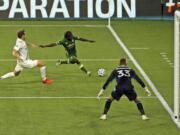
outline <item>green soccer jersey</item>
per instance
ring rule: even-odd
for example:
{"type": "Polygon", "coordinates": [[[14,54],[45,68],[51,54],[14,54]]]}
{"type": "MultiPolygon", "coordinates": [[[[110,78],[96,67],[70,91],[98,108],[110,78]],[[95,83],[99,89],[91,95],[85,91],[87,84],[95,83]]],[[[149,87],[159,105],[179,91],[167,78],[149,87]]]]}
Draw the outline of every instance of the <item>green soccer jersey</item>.
{"type": "Polygon", "coordinates": [[[68,40],[64,38],[64,39],[57,42],[58,45],[62,45],[65,49],[68,55],[71,56],[76,56],[77,51],[76,50],[76,40],[79,40],[79,37],[73,37],[72,41],[68,41],[68,40]]]}

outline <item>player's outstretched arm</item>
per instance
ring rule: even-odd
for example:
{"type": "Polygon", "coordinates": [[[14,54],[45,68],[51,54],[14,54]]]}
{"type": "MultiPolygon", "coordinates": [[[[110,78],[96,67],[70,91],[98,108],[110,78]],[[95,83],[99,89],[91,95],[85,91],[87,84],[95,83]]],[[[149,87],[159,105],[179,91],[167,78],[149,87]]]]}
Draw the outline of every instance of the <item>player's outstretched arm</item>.
{"type": "Polygon", "coordinates": [[[145,89],[145,93],[146,92],[148,96],[151,96],[151,93],[147,87],[143,88],[145,89]]]}
{"type": "Polygon", "coordinates": [[[103,94],[105,90],[108,86],[114,79],[115,78],[115,74],[114,71],[113,71],[106,81],[102,88],[99,92],[97,96],[98,99],[100,99],[100,96],[103,95],[103,94]]]}
{"type": "Polygon", "coordinates": [[[48,47],[52,47],[57,46],[57,43],[51,43],[49,44],[43,45],[39,45],[39,47],[44,48],[48,47]]]}
{"type": "Polygon", "coordinates": [[[79,38],[80,41],[93,43],[96,41],[92,40],[91,40],[83,38],[79,38]]]}
{"type": "Polygon", "coordinates": [[[32,47],[33,48],[37,48],[38,46],[32,43],[27,43],[27,45],[32,47]]]}
{"type": "Polygon", "coordinates": [[[134,71],[134,79],[140,84],[143,89],[144,87],[144,89],[148,96],[151,96],[151,93],[145,85],[144,83],[134,71]]]}
{"type": "Polygon", "coordinates": [[[103,95],[104,91],[103,87],[101,90],[100,88],[99,94],[98,92],[97,98],[100,99],[100,96],[103,95]]]}

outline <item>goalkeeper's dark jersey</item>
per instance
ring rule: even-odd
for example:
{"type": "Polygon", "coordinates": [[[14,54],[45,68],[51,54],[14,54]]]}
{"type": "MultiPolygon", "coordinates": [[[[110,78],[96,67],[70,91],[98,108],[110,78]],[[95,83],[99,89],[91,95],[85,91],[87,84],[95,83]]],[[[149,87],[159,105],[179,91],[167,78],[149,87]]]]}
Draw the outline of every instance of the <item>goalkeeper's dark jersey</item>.
{"type": "Polygon", "coordinates": [[[63,45],[63,46],[67,52],[68,54],[68,55],[72,56],[76,56],[77,51],[76,50],[76,42],[74,41],[79,40],[79,37],[73,37],[72,41],[68,41],[68,40],[64,38],[64,39],[57,42],[57,45],[63,45]]]}
{"type": "Polygon", "coordinates": [[[103,89],[106,89],[109,84],[112,80],[116,79],[117,84],[116,87],[117,90],[133,90],[134,86],[133,86],[131,81],[132,77],[134,79],[144,88],[145,86],[144,82],[141,80],[135,72],[135,71],[131,69],[128,67],[124,66],[120,66],[113,70],[111,74],[105,83],[103,87],[103,89]]]}

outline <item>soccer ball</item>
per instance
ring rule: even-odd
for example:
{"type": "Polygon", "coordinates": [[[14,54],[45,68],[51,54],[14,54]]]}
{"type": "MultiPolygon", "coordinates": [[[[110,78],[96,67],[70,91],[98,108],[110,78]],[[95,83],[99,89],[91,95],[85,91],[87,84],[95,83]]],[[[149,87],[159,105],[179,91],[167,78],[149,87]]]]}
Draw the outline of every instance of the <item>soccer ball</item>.
{"type": "Polygon", "coordinates": [[[98,74],[101,78],[102,77],[105,75],[105,69],[102,68],[98,70],[98,74]]]}

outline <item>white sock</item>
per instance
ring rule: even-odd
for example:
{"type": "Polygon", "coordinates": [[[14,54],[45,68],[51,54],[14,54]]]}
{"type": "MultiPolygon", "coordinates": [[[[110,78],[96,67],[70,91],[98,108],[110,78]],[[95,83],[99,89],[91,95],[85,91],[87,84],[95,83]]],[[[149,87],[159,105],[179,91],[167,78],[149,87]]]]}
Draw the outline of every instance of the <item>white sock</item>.
{"type": "Polygon", "coordinates": [[[46,80],[46,67],[44,66],[45,67],[41,67],[40,70],[42,80],[46,80]]]}
{"type": "Polygon", "coordinates": [[[2,76],[1,77],[2,80],[7,78],[14,77],[15,76],[14,72],[10,72],[2,76]]]}
{"type": "Polygon", "coordinates": [[[81,69],[85,66],[82,64],[78,67],[81,69]]]}

